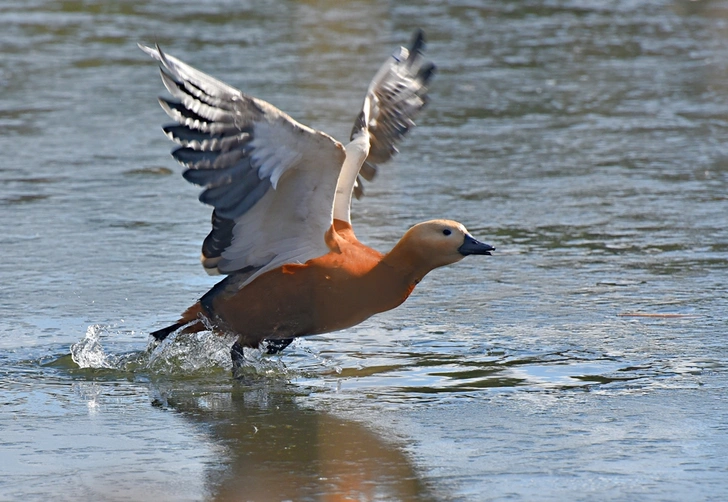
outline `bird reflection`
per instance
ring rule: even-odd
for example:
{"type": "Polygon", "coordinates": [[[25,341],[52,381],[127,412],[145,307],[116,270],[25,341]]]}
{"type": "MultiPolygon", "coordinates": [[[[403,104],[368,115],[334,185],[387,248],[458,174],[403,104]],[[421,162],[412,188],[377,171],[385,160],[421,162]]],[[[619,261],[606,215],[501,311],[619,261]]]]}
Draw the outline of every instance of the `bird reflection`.
{"type": "Polygon", "coordinates": [[[212,501],[252,500],[256,501],[279,500],[434,500],[426,486],[400,448],[356,422],[340,418],[329,413],[300,406],[296,403],[302,396],[294,392],[301,392],[285,383],[266,381],[251,385],[232,384],[202,391],[199,385],[187,390],[179,388],[179,381],[171,392],[157,389],[158,395],[155,404],[181,413],[185,418],[203,426],[220,452],[219,464],[210,466],[206,483],[212,501]]]}

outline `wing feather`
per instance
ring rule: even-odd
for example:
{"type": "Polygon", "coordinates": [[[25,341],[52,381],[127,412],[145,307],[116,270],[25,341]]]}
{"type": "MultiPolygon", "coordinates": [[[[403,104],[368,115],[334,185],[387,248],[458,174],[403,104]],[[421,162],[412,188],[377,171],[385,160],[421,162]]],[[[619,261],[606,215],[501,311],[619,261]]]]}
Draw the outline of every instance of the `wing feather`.
{"type": "Polygon", "coordinates": [[[246,273],[243,285],[267,270],[288,263],[301,263],[328,252],[324,237],[332,221],[332,207],[337,180],[345,156],[344,147],[329,136],[300,124],[268,103],[249,96],[161,51],[139,45],[142,50],[160,62],[162,82],[174,99],[159,98],[162,108],[176,123],[163,127],[165,134],[180,146],[172,152],[173,157],[187,168],[182,175],[190,182],[204,187],[199,200],[213,206],[212,230],[203,242],[201,262],[209,273],[246,273]]]}
{"type": "MultiPolygon", "coordinates": [[[[435,65],[425,60],[423,53],[425,42],[423,31],[419,30],[415,33],[410,49],[400,47],[382,67],[371,82],[365,103],[369,110],[361,110],[369,120],[365,123],[355,123],[351,136],[351,140],[366,127],[370,135],[370,149],[360,172],[363,178],[372,181],[378,169],[378,165],[387,161],[398,152],[396,146],[415,125],[414,119],[426,104],[428,85],[435,71],[435,65]]],[[[358,178],[357,183],[359,196],[363,195],[362,180],[358,178]]]]}
{"type": "Polygon", "coordinates": [[[334,206],[334,218],[350,221],[350,207],[352,192],[359,199],[363,194],[363,179],[370,181],[374,179],[378,170],[378,165],[387,161],[398,151],[396,145],[415,125],[414,119],[426,104],[428,85],[435,71],[435,66],[423,58],[424,42],[424,33],[419,29],[415,34],[410,49],[401,47],[386,61],[375,75],[368,88],[362,108],[355,122],[351,135],[351,141],[347,146],[347,158],[340,175],[334,206]]]}

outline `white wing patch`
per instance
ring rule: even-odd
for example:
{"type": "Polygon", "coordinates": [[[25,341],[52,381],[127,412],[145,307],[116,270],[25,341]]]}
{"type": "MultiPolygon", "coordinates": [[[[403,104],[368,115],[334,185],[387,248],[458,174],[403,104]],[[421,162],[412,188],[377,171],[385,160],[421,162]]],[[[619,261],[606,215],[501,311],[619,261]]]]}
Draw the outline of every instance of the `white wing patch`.
{"type": "MultiPolygon", "coordinates": [[[[325,241],[325,234],[332,222],[332,205],[336,182],[336,176],[313,177],[304,169],[293,169],[284,174],[278,184],[278,188],[270,191],[248,212],[235,220],[232,243],[223,253],[218,267],[223,274],[250,266],[261,268],[240,287],[267,271],[288,263],[304,263],[329,251],[325,241]]],[[[306,160],[316,165],[316,155],[306,160]]],[[[343,159],[343,146],[338,157],[343,159]]],[[[338,166],[333,174],[338,174],[338,166]]]]}
{"type": "Polygon", "coordinates": [[[309,139],[305,137],[307,131],[301,130],[299,134],[291,133],[290,128],[283,127],[279,124],[273,124],[265,122],[255,123],[255,138],[249,143],[253,151],[251,159],[254,166],[258,167],[258,175],[260,179],[269,178],[272,186],[275,190],[281,177],[286,171],[300,162],[304,154],[303,152],[310,146],[305,143],[309,139]]]}

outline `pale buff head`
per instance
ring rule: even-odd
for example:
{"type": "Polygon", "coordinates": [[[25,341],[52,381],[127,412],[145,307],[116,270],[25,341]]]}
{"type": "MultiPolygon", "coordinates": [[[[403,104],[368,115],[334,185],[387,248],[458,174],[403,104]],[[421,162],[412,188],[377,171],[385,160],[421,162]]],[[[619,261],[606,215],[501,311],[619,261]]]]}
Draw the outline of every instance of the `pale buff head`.
{"type": "Polygon", "coordinates": [[[450,220],[432,220],[415,225],[407,231],[396,247],[401,248],[428,268],[432,269],[454,263],[471,254],[490,255],[495,248],[487,244],[480,242],[473,238],[463,224],[450,220]]]}

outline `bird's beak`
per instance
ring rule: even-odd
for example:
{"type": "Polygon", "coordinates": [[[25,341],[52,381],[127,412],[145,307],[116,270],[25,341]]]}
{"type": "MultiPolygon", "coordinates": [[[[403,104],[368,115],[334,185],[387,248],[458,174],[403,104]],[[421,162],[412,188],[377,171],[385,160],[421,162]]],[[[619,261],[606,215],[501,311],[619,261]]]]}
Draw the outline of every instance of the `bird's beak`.
{"type": "Polygon", "coordinates": [[[458,252],[465,256],[470,255],[491,255],[491,251],[496,250],[493,246],[484,243],[477,240],[470,235],[466,233],[463,244],[458,248],[458,252]]]}

